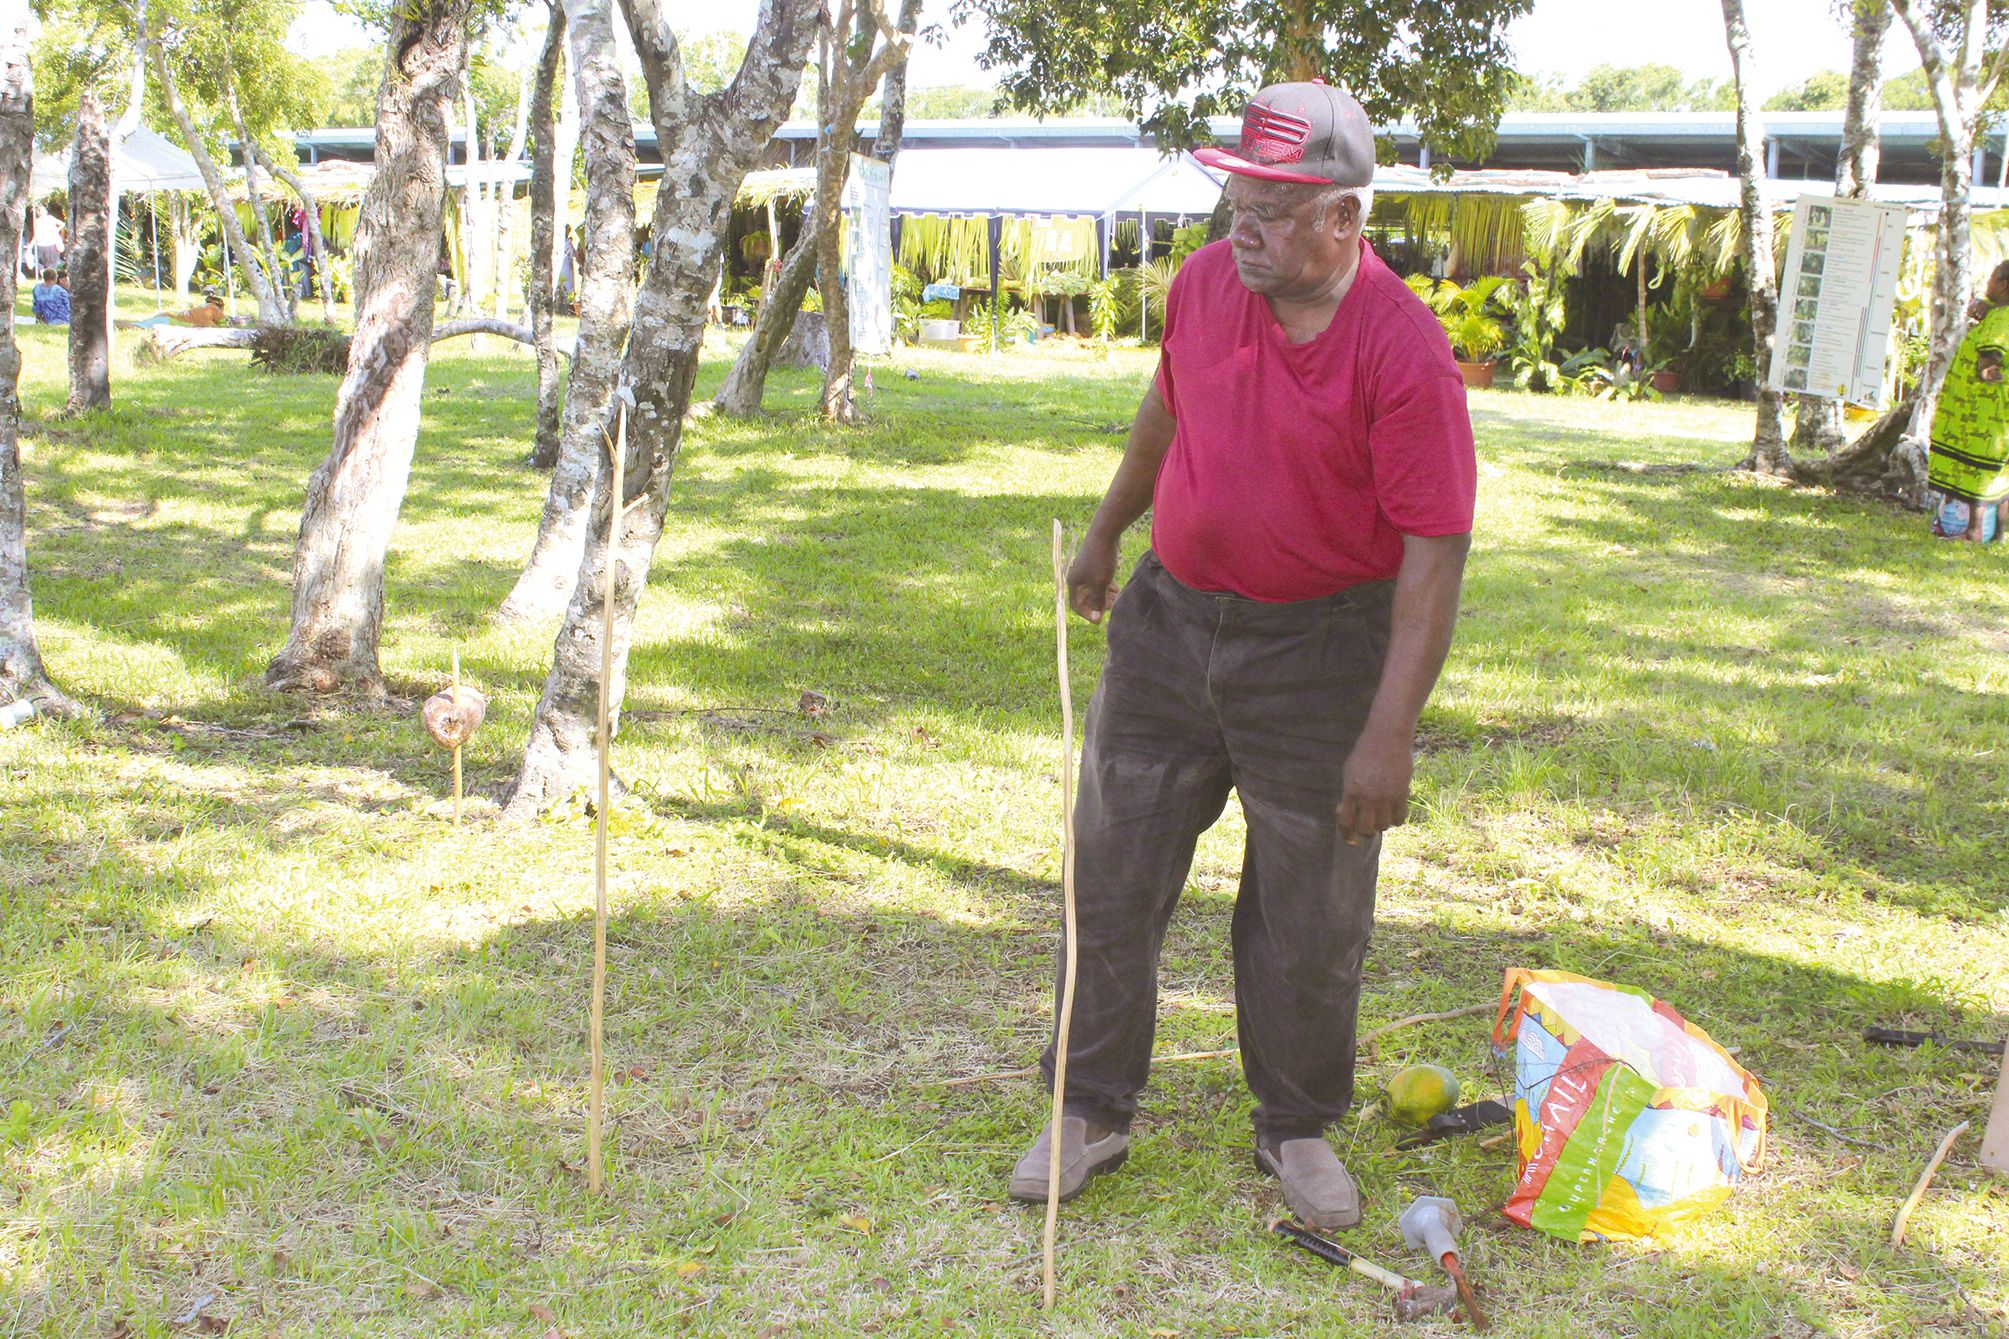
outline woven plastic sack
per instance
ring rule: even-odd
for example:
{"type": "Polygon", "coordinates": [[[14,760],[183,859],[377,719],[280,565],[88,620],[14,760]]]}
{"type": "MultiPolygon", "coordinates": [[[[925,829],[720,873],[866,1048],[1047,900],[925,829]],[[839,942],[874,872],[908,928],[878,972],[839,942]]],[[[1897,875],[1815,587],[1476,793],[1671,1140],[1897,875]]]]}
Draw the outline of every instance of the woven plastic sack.
{"type": "Polygon", "coordinates": [[[1741,1176],[1760,1165],[1766,1141],[1768,1103],[1756,1080],[1705,1033],[1647,992],[1558,971],[1513,968],[1507,971],[1492,1044],[1502,1057],[1512,1048],[1515,1068],[1514,1112],[1520,1175],[1503,1212],[1514,1221],[1568,1241],[1662,1237],[1718,1207],[1741,1176]]]}

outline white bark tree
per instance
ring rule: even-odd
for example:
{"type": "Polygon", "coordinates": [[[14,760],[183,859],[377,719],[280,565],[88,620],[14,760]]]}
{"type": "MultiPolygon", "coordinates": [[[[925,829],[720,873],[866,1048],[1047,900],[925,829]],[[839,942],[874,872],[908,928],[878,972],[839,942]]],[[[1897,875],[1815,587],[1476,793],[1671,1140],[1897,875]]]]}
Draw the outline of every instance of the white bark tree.
{"type": "Polygon", "coordinates": [[[356,330],[334,413],[332,451],[310,480],[295,554],[292,618],[287,642],[266,671],[268,684],[285,690],[383,692],[379,657],[386,553],[406,488],[418,427],[434,314],[435,275],[445,206],[446,112],[467,68],[471,0],[412,0],[391,12],[386,68],[376,104],[376,170],[361,207],[355,242],[356,330]]]}
{"type": "Polygon", "coordinates": [[[1926,479],[1926,445],[1942,382],[1966,329],[1966,312],[1972,287],[1970,204],[1972,158],[1980,117],[2003,76],[2009,42],[1991,47],[1989,0],[1890,0],[1894,11],[1912,37],[1933,101],[1940,135],[1941,201],[1931,324],[1931,347],[1917,393],[1913,419],[1905,439],[1892,453],[1885,484],[1908,501],[1922,502],[1926,479]]]}
{"type": "Polygon", "coordinates": [[[824,35],[824,68],[817,158],[816,237],[819,285],[831,353],[821,400],[823,417],[836,422],[855,422],[856,412],[851,393],[854,357],[848,322],[848,301],[842,275],[841,200],[849,171],[857,119],[865,99],[907,54],[915,33],[896,29],[882,0],[840,0],[835,21],[824,35]]]}
{"type": "Polygon", "coordinates": [[[285,260],[275,239],[257,164],[257,147],[239,102],[230,67],[230,54],[226,51],[222,69],[222,81],[225,105],[244,160],[244,179],[250,208],[258,235],[259,249],[257,257],[290,325],[297,314],[297,298],[289,276],[290,267],[285,260]]]}
{"type": "Polygon", "coordinates": [[[66,412],[73,416],[111,407],[109,372],[112,217],[113,203],[110,133],[98,92],[87,83],[80,91],[73,153],[68,178],[70,201],[69,269],[73,317],[68,333],[69,392],[66,412]]]}
{"type": "Polygon", "coordinates": [[[140,38],[147,48],[170,115],[175,121],[186,148],[197,165],[211,203],[216,210],[230,255],[246,262],[241,266],[258,308],[260,324],[284,324],[288,315],[273,284],[269,281],[246,240],[220,172],[182,100],[166,53],[167,35],[143,32],[140,38]]]}
{"type": "Polygon", "coordinates": [[[581,114],[588,176],[585,264],[579,277],[579,333],[566,396],[562,444],[529,562],[500,611],[504,618],[543,618],[565,609],[579,570],[594,488],[605,449],[601,439],[629,331],[634,247],[636,154],[627,91],[615,42],[610,0],[564,0],[581,114]]]}
{"type": "Polygon", "coordinates": [[[323,322],[331,325],[335,322],[333,277],[330,260],[319,222],[319,206],[315,196],[300,176],[282,161],[274,160],[253,142],[251,150],[258,165],[285,183],[300,201],[307,235],[314,256],[314,267],[321,294],[323,322]]]}
{"type": "Polygon", "coordinates": [[[718,269],[734,196],[792,101],[815,29],[819,0],[764,0],[748,51],[733,82],[717,93],[700,95],[687,86],[677,45],[657,0],[629,0],[627,15],[666,169],[652,221],[655,246],[639,295],[620,380],[628,408],[623,497],[612,498],[610,471],[599,472],[587,542],[507,812],[521,818],[569,797],[592,780],[596,770],[595,733],[606,564],[616,562],[608,710],[616,717],[623,693],[634,616],[663,527],[704,332],[707,299],[718,269]]]}
{"type": "MultiPolygon", "coordinates": [[[[847,307],[838,276],[841,266],[841,241],[835,224],[842,211],[842,194],[863,100],[883,78],[886,90],[874,154],[890,164],[897,153],[904,122],[904,70],[918,22],[918,0],[904,0],[897,25],[889,20],[882,0],[843,0],[838,15],[820,33],[820,74],[818,82],[817,184],[795,242],[783,257],[764,296],[754,329],[712,401],[719,412],[743,416],[759,412],[768,371],[793,330],[812,280],[817,280],[831,353],[821,404],[824,415],[843,422],[854,417],[850,399],[852,364],[847,307]]],[[[780,246],[779,235],[770,238],[770,247],[780,246]]]]}
{"type": "MultiPolygon", "coordinates": [[[[1843,130],[1837,160],[1836,197],[1846,199],[1866,199],[1876,177],[1880,153],[1880,115],[1882,99],[1882,50],[1892,13],[1887,0],[1849,0],[1844,9],[1850,23],[1852,56],[1843,130]]],[[[1816,456],[1831,456],[1845,447],[1840,400],[1803,395],[1798,400],[1790,450],[1816,456]]]]}
{"type": "Polygon", "coordinates": [[[1789,475],[1793,467],[1785,439],[1781,396],[1764,384],[1770,361],[1777,319],[1777,287],[1773,253],[1772,218],[1762,190],[1762,129],[1753,88],[1754,74],[1750,37],[1741,0],[1722,0],[1727,45],[1730,51],[1736,100],[1737,162],[1743,220],[1742,254],[1750,297],[1752,332],[1758,378],[1756,425],[1752,445],[1742,467],[1762,473],[1789,475]]]}
{"type": "Polygon", "coordinates": [[[531,154],[528,306],[525,318],[533,333],[538,365],[538,390],[535,440],[531,460],[536,468],[555,468],[561,439],[560,364],[553,338],[556,269],[556,198],[559,190],[569,190],[569,160],[564,182],[559,182],[554,114],[566,39],[566,18],[561,2],[550,0],[548,29],[535,71],[531,114],[531,154]]]}
{"type": "Polygon", "coordinates": [[[0,256],[8,260],[0,269],[0,696],[9,700],[30,699],[49,714],[73,715],[75,706],[49,680],[35,639],[27,562],[25,497],[19,449],[20,404],[18,386],[21,358],[13,331],[18,269],[11,261],[18,253],[29,196],[34,126],[33,87],[27,31],[20,28],[0,39],[0,256]]]}

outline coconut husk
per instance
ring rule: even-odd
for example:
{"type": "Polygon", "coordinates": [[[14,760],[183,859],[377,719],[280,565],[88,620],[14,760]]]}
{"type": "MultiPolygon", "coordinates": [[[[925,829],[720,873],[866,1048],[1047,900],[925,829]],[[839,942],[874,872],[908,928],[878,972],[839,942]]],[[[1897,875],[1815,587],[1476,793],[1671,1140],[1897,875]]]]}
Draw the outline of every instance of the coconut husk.
{"type": "Polygon", "coordinates": [[[422,720],[429,735],[439,747],[450,750],[463,746],[472,736],[484,720],[487,701],[485,695],[472,687],[462,685],[436,694],[426,700],[422,708],[422,720]]]}

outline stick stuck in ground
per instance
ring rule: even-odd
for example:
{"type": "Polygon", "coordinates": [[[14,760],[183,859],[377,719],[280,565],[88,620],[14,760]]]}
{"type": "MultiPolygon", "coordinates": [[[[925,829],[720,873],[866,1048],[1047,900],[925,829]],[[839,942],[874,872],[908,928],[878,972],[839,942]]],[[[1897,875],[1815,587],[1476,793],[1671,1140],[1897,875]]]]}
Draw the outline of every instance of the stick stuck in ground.
{"type": "MultiPolygon", "coordinates": [[[[463,796],[462,743],[455,743],[452,752],[453,776],[453,825],[459,826],[462,818],[463,796]]],[[[460,701],[461,691],[460,661],[457,645],[452,649],[452,678],[451,691],[457,707],[460,701]]]]}
{"type": "Polygon", "coordinates": [[[1062,883],[1063,887],[1063,983],[1055,1046],[1055,1065],[1049,1132],[1050,1152],[1047,1205],[1043,1237],[1043,1308],[1050,1311],[1056,1300],[1056,1243],[1062,1145],[1061,1129],[1072,1013],[1076,986],[1076,919],[1074,877],[1073,725],[1067,639],[1067,591],[1064,535],[1061,522],[1055,518],[1052,535],[1052,561],[1056,593],[1056,632],[1057,664],[1062,713],[1061,773],[1063,805],[1062,883]]]}
{"type": "Polygon", "coordinates": [[[594,951],[590,1029],[590,1077],[588,1151],[588,1187],[595,1195],[602,1189],[601,1143],[604,1085],[603,1034],[608,908],[607,858],[610,786],[610,747],[609,702],[613,657],[614,608],[621,524],[624,518],[625,404],[620,409],[611,449],[610,516],[605,555],[601,660],[596,745],[598,760],[597,780],[594,951]]]}
{"type": "Polygon", "coordinates": [[[1926,1192],[1940,1167],[1946,1159],[1958,1138],[1969,1129],[1969,1122],[1963,1121],[1945,1135],[1928,1164],[1898,1211],[1891,1233],[1891,1245],[1893,1249],[1902,1246],[1910,1216],[1926,1192]]]}

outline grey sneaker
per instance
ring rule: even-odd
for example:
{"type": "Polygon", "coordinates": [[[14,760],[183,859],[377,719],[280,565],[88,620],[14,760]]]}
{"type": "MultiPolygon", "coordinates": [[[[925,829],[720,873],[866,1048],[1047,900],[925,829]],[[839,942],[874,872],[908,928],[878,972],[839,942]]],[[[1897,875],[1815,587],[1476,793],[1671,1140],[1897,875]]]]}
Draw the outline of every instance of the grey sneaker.
{"type": "Polygon", "coordinates": [[[1307,1137],[1274,1142],[1258,1139],[1255,1158],[1259,1170],[1280,1180],[1286,1204],[1305,1226],[1323,1229],[1343,1229],[1357,1226],[1361,1220],[1359,1194],[1355,1182],[1328,1142],[1322,1137],[1307,1137]]]}
{"type": "MultiPolygon", "coordinates": [[[[1081,1117],[1063,1116],[1061,1123],[1060,1201],[1073,1200],[1094,1176],[1119,1168],[1127,1157],[1128,1136],[1124,1133],[1107,1133],[1089,1142],[1087,1122],[1081,1117]]],[[[1043,1125],[1038,1138],[1014,1167],[1008,1190],[1012,1200],[1045,1204],[1048,1195],[1051,1123],[1043,1125]]]]}

